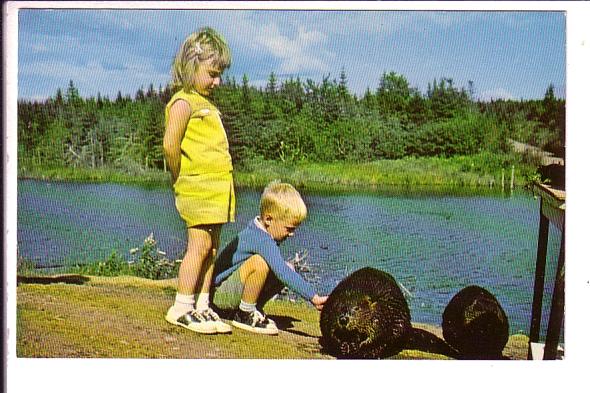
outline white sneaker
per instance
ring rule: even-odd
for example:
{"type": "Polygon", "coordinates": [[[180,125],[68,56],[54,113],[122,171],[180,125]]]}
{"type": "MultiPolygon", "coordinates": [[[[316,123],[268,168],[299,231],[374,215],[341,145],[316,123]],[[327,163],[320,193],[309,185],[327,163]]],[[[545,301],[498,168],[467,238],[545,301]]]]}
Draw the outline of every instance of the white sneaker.
{"type": "Polygon", "coordinates": [[[172,324],[183,327],[195,332],[205,334],[216,334],[217,332],[216,323],[207,319],[200,313],[195,310],[194,309],[184,314],[179,315],[175,313],[173,307],[170,307],[166,316],[166,321],[172,324]]]}
{"type": "Polygon", "coordinates": [[[214,323],[217,333],[225,334],[226,333],[231,333],[232,329],[230,325],[222,321],[218,314],[210,308],[201,312],[201,314],[206,320],[214,323]]]}

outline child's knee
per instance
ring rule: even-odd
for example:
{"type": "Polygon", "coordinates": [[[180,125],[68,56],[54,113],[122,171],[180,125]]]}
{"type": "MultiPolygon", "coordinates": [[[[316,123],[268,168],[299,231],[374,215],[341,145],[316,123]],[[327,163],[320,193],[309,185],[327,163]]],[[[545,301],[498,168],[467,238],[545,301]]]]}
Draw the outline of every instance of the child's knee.
{"type": "Polygon", "coordinates": [[[270,270],[269,266],[262,256],[257,254],[252,256],[246,260],[243,267],[250,273],[267,274],[270,270]]]}

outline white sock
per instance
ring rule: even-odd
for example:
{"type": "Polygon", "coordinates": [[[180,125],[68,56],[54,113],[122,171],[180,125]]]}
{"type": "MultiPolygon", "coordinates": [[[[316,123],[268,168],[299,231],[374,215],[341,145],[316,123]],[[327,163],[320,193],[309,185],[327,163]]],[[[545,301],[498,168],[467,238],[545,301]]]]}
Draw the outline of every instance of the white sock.
{"type": "Polygon", "coordinates": [[[196,305],[196,310],[199,311],[203,311],[209,308],[209,293],[200,293],[197,298],[196,305]]]}
{"type": "Polygon", "coordinates": [[[185,295],[178,293],[177,292],[174,305],[174,309],[183,314],[190,311],[195,308],[194,307],[195,303],[195,299],[194,295],[185,295]]]}
{"type": "Polygon", "coordinates": [[[239,309],[246,312],[252,312],[256,310],[256,303],[248,303],[241,300],[240,302],[239,309]]]}

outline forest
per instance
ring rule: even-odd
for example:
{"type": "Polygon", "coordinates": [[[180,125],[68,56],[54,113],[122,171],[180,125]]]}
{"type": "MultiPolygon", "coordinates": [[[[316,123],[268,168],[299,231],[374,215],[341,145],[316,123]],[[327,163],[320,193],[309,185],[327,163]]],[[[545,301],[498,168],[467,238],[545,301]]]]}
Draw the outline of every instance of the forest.
{"type": "MultiPolygon", "coordinates": [[[[344,162],[357,163],[413,157],[447,157],[484,154],[507,156],[511,151],[509,139],[524,142],[563,157],[565,153],[565,100],[556,97],[553,84],[548,86],[543,100],[499,100],[484,102],[475,99],[475,86],[471,80],[466,87],[458,87],[451,78],[433,79],[424,93],[411,86],[404,76],[393,72],[383,73],[376,91],[368,90],[360,98],[348,90],[346,73],[343,69],[337,78],[326,76],[319,81],[290,78],[280,82],[272,72],[263,88],[251,86],[245,74],[240,82],[231,77],[217,89],[211,99],[221,112],[235,166],[238,170],[252,161],[270,160],[274,162],[296,164],[302,162],[344,162]]],[[[24,100],[18,101],[18,146],[19,176],[34,168],[107,168],[131,174],[152,170],[166,171],[162,148],[164,129],[164,108],[173,93],[169,87],[140,87],[133,98],[129,95],[81,97],[73,81],[43,102],[24,100]]],[[[511,155],[516,161],[528,159],[511,155]]]]}

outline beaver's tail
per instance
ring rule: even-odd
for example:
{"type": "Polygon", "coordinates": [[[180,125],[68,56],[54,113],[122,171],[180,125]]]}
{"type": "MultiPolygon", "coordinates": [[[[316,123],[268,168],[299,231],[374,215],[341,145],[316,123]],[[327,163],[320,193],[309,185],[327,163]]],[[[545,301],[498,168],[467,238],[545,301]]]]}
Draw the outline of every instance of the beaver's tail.
{"type": "Polygon", "coordinates": [[[460,354],[447,343],[447,342],[433,334],[425,330],[417,328],[412,328],[408,335],[407,340],[403,349],[412,349],[430,353],[440,354],[446,356],[457,359],[461,358],[460,354]]]}

